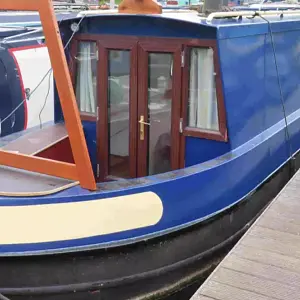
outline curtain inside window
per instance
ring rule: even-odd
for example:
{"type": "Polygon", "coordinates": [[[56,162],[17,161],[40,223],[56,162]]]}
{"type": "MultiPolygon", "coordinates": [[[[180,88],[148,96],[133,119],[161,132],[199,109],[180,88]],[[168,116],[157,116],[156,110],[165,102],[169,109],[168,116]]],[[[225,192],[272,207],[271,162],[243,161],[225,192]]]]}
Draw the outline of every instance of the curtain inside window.
{"type": "Polygon", "coordinates": [[[215,83],[214,65],[213,56],[213,50],[210,48],[195,48],[191,50],[189,93],[188,122],[188,126],[202,129],[215,130],[219,130],[218,117],[217,101],[215,83]]]}
{"type": "Polygon", "coordinates": [[[97,84],[96,80],[97,76],[97,57],[96,55],[97,47],[95,42],[80,42],[78,56],[76,56],[78,69],[77,67],[76,96],[77,100],[80,111],[85,113],[94,114],[96,113],[96,90],[97,84]]]}

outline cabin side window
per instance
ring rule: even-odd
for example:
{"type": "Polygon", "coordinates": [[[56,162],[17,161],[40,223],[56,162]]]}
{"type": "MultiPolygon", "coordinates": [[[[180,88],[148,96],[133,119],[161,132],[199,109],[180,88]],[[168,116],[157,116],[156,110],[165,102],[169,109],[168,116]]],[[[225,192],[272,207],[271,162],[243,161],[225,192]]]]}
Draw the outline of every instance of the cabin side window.
{"type": "Polygon", "coordinates": [[[213,48],[191,48],[190,51],[189,85],[187,118],[187,127],[213,131],[219,131],[218,108],[215,79],[214,60],[213,48]]]}
{"type": "Polygon", "coordinates": [[[76,97],[78,105],[80,111],[83,115],[96,116],[97,100],[97,46],[96,42],[82,41],[78,43],[78,51],[76,55],[77,70],[76,75],[76,97]]]}

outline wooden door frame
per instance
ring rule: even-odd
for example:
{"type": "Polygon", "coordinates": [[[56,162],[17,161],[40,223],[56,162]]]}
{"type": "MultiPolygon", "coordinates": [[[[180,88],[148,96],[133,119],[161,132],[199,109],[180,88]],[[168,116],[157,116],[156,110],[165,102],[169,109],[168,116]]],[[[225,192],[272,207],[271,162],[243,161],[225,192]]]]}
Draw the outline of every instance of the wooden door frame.
{"type": "Polygon", "coordinates": [[[119,50],[130,51],[130,64],[129,111],[129,145],[130,177],[135,178],[137,175],[137,171],[136,151],[137,147],[136,143],[137,139],[137,128],[136,130],[137,122],[137,53],[137,39],[135,38],[120,37],[116,38],[111,36],[102,35],[98,35],[99,62],[98,63],[100,78],[99,76],[99,82],[103,83],[98,85],[98,91],[99,95],[98,99],[99,111],[99,122],[97,126],[99,129],[99,134],[97,138],[98,162],[100,165],[100,176],[99,180],[104,181],[109,180],[109,171],[108,126],[108,62],[108,54],[110,50],[119,50]]]}
{"type": "MultiPolygon", "coordinates": [[[[99,166],[99,175],[96,181],[103,181],[107,180],[108,172],[108,143],[100,142],[104,140],[108,141],[108,117],[107,113],[108,103],[108,53],[109,49],[124,50],[131,50],[131,61],[130,65],[131,71],[130,83],[132,88],[130,90],[130,130],[131,134],[130,141],[130,174],[132,178],[146,176],[147,166],[147,143],[139,144],[139,126],[138,119],[142,112],[148,117],[148,109],[147,105],[148,95],[148,52],[173,53],[174,60],[173,61],[172,98],[171,134],[172,143],[171,162],[171,166],[174,170],[180,167],[179,157],[180,145],[180,136],[179,129],[181,105],[181,95],[180,91],[182,72],[181,61],[182,45],[185,39],[150,37],[100,35],[98,34],[77,34],[74,39],[71,45],[70,51],[72,62],[70,65],[70,71],[72,75],[72,81],[74,89],[76,84],[76,70],[77,66],[74,58],[78,49],[78,42],[84,41],[96,42],[98,47],[98,60],[97,73],[98,81],[104,84],[98,84],[97,93],[98,115],[95,117],[81,113],[81,119],[87,121],[96,121],[97,158],[99,166]],[[142,78],[141,83],[138,88],[137,78],[142,78]],[[144,99],[143,103],[138,103],[139,96],[144,99]],[[144,157],[137,158],[138,153],[144,153],[144,157]]],[[[145,139],[148,134],[148,130],[146,126],[145,139]]]]}
{"type": "MultiPolygon", "coordinates": [[[[180,137],[180,133],[179,129],[180,123],[181,95],[180,91],[181,87],[181,81],[182,73],[181,62],[182,44],[179,39],[169,40],[157,38],[141,38],[139,41],[138,55],[139,65],[138,76],[140,80],[138,91],[138,97],[139,101],[138,106],[138,119],[142,114],[145,118],[145,122],[149,122],[148,117],[148,57],[149,53],[169,53],[173,54],[173,66],[172,89],[171,124],[171,166],[172,170],[178,169],[179,165],[180,137]]],[[[138,164],[137,176],[140,177],[147,176],[147,165],[148,143],[149,127],[145,125],[145,137],[143,142],[138,138],[138,164]]]]}

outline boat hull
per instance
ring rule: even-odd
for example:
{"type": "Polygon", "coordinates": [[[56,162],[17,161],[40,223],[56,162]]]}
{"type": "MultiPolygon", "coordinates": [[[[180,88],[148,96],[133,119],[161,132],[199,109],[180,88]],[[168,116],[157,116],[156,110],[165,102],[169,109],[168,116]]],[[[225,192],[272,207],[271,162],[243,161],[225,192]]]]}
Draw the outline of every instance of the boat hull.
{"type": "MultiPolygon", "coordinates": [[[[280,169],[253,193],[249,195],[236,205],[202,223],[156,239],[142,242],[129,246],[112,248],[104,250],[79,252],[78,253],[31,257],[1,257],[0,262],[0,292],[12,299],[43,299],[47,300],[82,299],[156,299],[163,298],[197,280],[201,282],[206,277],[257,217],[268,203],[272,200],[287,182],[295,170],[292,171],[289,163],[280,169]]],[[[295,162],[298,163],[299,154],[295,162]]],[[[297,164],[294,169],[299,169],[297,164]]]]}

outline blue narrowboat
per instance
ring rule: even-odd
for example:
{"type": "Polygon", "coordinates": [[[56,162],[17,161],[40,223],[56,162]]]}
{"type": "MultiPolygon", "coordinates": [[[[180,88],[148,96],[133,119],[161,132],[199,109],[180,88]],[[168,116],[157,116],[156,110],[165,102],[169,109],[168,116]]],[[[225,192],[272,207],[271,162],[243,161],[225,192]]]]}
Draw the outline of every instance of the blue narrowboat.
{"type": "MultiPolygon", "coordinates": [[[[297,13],[284,15],[245,12],[245,17],[239,12],[215,13],[204,19],[194,11],[186,13],[161,12],[157,2],[126,0],[119,7],[120,13],[108,13],[65,20],[60,23],[60,31],[51,17],[52,10],[48,0],[29,0],[32,9],[34,3],[39,8],[54,75],[54,123],[44,127],[27,131],[3,145],[0,154],[0,293],[12,299],[160,299],[198,279],[205,277],[287,182],[299,167],[300,129],[300,60],[299,17],[297,13]]],[[[25,1],[1,0],[0,8],[10,9],[25,1]]]]}

